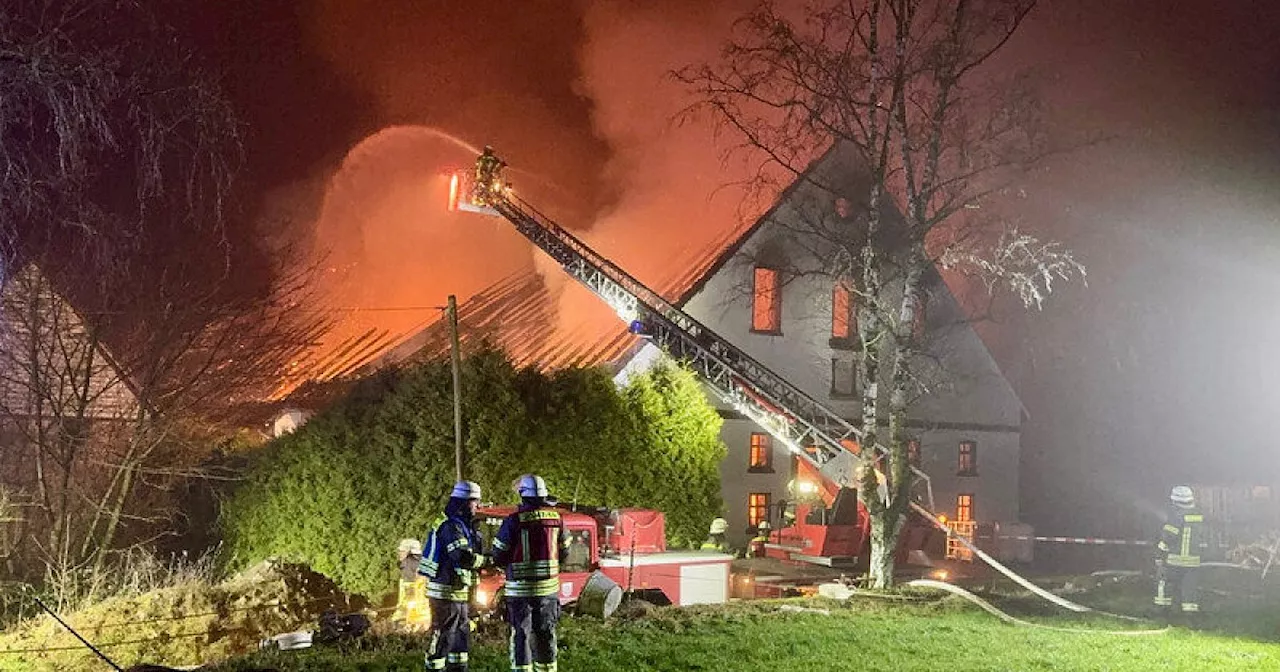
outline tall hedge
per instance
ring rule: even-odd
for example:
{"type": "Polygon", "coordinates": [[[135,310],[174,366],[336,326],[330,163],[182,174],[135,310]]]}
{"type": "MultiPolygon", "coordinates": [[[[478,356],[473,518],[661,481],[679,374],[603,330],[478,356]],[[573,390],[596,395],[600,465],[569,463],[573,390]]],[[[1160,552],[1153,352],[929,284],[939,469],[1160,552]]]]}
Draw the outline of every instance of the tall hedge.
{"type": "MultiPolygon", "coordinates": [[[[440,510],[454,477],[451,375],[447,362],[431,361],[381,373],[358,384],[348,396],[295,432],[266,445],[253,459],[245,479],[224,504],[220,523],[232,570],[271,556],[306,563],[353,592],[375,595],[391,588],[394,548],[400,537],[422,537],[429,520],[440,510]]],[[[539,472],[562,500],[615,507],[638,506],[666,511],[669,542],[680,546],[702,539],[707,522],[720,511],[718,466],[726,451],[719,437],[720,417],[706,402],[694,375],[675,366],[659,366],[620,391],[600,369],[568,369],[546,374],[533,369],[516,369],[502,353],[486,350],[464,358],[462,379],[468,477],[483,486],[486,501],[514,502],[510,483],[523,472],[539,472]]]]}

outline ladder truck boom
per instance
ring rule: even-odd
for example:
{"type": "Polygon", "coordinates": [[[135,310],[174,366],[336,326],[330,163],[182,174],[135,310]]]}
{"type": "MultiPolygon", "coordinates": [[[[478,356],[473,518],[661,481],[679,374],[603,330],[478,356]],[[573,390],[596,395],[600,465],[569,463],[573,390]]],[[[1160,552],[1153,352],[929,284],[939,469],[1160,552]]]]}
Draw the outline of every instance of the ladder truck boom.
{"type": "MultiPolygon", "coordinates": [[[[855,474],[856,455],[850,450],[850,442],[861,443],[862,432],[854,425],[735,346],[608,260],[562,227],[518,197],[498,177],[504,164],[487,148],[478,161],[475,176],[469,190],[470,203],[458,204],[459,175],[451,185],[451,201],[460,209],[498,215],[510,222],[523,236],[562,265],[565,271],[602,299],[624,319],[632,332],[649,338],[668,355],[691,366],[720,399],[763,428],[790,450],[815,465],[822,476],[843,487],[856,487],[855,474]],[[805,450],[812,445],[816,452],[805,450]]],[[[881,454],[884,447],[877,445],[871,448],[881,454]]]]}

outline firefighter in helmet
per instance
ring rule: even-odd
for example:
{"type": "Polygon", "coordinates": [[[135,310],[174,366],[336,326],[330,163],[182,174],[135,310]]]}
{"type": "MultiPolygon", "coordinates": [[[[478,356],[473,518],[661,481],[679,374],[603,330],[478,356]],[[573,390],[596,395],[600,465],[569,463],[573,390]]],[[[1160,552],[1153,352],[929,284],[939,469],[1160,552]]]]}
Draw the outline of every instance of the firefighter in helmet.
{"type": "Polygon", "coordinates": [[[764,557],[765,553],[765,545],[768,541],[771,529],[771,525],[767,519],[763,519],[757,524],[754,536],[750,540],[748,545],[746,557],[750,558],[755,557],[764,557]]]}
{"type": "Polygon", "coordinates": [[[473,187],[473,199],[477,205],[490,205],[492,197],[501,190],[501,183],[499,177],[500,172],[507,164],[495,155],[493,148],[487,145],[476,162],[475,175],[475,181],[473,187]]]}
{"type": "Polygon", "coordinates": [[[509,652],[512,670],[535,672],[555,672],[557,665],[556,629],[560,614],[559,594],[560,590],[559,568],[567,559],[570,541],[559,512],[548,502],[549,494],[544,479],[532,474],[525,474],[512,485],[522,500],[518,509],[504,520],[493,542],[495,564],[505,568],[506,580],[504,590],[506,596],[508,621],[512,629],[509,652]]]}
{"type": "Polygon", "coordinates": [[[1199,613],[1198,594],[1198,576],[1200,564],[1200,545],[1203,538],[1203,516],[1196,507],[1193,491],[1188,486],[1180,485],[1173,488],[1170,495],[1171,509],[1167,520],[1162,529],[1155,559],[1157,579],[1154,604],[1163,609],[1172,609],[1176,600],[1182,613],[1199,613]]]}
{"type": "Polygon", "coordinates": [[[426,605],[423,589],[425,585],[423,578],[416,572],[421,560],[422,550],[421,542],[416,539],[401,539],[397,549],[397,558],[400,572],[398,601],[392,620],[398,622],[406,622],[410,627],[422,621],[426,605]]]}
{"type": "Polygon", "coordinates": [[[721,553],[728,553],[728,547],[725,537],[728,527],[727,521],[721,517],[717,517],[710,523],[709,535],[708,539],[702,543],[701,550],[706,551],[713,551],[721,553]]]}
{"type": "Polygon", "coordinates": [[[459,481],[453,488],[443,514],[433,521],[417,572],[428,578],[427,589],[431,614],[431,638],[425,661],[426,670],[448,670],[452,672],[464,672],[468,669],[470,624],[469,607],[471,592],[476,583],[478,571],[485,563],[481,538],[474,528],[473,521],[481,494],[479,486],[471,481],[459,481]]]}

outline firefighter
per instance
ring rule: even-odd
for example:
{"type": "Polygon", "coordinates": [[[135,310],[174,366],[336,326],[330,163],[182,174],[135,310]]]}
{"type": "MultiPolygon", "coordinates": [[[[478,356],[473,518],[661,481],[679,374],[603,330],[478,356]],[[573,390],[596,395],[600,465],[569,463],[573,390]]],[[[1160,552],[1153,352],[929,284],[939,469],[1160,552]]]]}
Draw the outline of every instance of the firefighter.
{"type": "Polygon", "coordinates": [[[1203,538],[1203,516],[1196,507],[1193,493],[1190,487],[1180,484],[1172,489],[1170,497],[1172,505],[1168,519],[1162,529],[1157,548],[1156,566],[1157,582],[1154,603],[1157,607],[1172,609],[1176,597],[1183,614],[1199,613],[1198,594],[1198,577],[1200,562],[1200,544],[1203,538]]]}
{"type": "Polygon", "coordinates": [[[422,553],[421,542],[415,539],[401,539],[397,549],[397,558],[400,570],[399,591],[397,605],[392,617],[392,621],[405,622],[411,626],[418,624],[422,618],[422,609],[425,605],[423,591],[425,584],[422,577],[417,573],[422,553]]]}
{"type": "Polygon", "coordinates": [[[557,668],[556,628],[560,613],[559,590],[559,568],[566,560],[570,541],[565,531],[559,511],[547,504],[548,492],[544,479],[528,473],[512,484],[522,501],[518,509],[504,520],[493,542],[493,559],[495,564],[505,568],[505,591],[509,622],[512,628],[509,652],[512,672],[555,672],[557,668]]]}
{"type": "Polygon", "coordinates": [[[434,521],[417,571],[428,578],[427,589],[431,614],[431,638],[425,661],[426,669],[465,672],[468,668],[470,622],[469,606],[471,591],[476,583],[477,570],[485,564],[481,538],[472,526],[481,493],[479,485],[468,481],[459,481],[453,488],[443,514],[434,521]]]}
{"type": "Polygon", "coordinates": [[[728,553],[728,547],[725,538],[728,527],[727,521],[724,518],[718,517],[711,522],[708,539],[702,543],[701,550],[706,551],[715,551],[721,553],[728,553]]]}
{"type": "Polygon", "coordinates": [[[757,525],[755,534],[748,544],[747,557],[765,557],[765,545],[768,541],[771,528],[771,524],[766,520],[761,520],[757,525]]]}
{"type": "Polygon", "coordinates": [[[506,166],[505,162],[498,158],[491,146],[486,146],[477,161],[475,170],[474,199],[478,205],[490,205],[490,196],[500,190],[499,172],[506,166]]]}

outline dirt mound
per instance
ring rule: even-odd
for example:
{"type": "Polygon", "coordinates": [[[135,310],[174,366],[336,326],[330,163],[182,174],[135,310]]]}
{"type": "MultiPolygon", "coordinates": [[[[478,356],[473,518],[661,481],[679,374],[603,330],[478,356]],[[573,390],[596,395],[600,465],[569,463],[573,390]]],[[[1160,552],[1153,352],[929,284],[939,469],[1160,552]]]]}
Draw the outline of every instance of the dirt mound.
{"type": "MultiPolygon", "coordinates": [[[[265,561],[217,585],[193,582],[132,597],[109,599],[75,613],[63,614],[63,619],[122,666],[144,663],[179,667],[203,664],[256,648],[261,640],[282,632],[313,627],[326,609],[344,613],[367,609],[368,601],[344,594],[332,581],[304,566],[265,561]]],[[[96,664],[91,653],[49,617],[40,617],[0,635],[0,670],[19,672],[87,669],[96,664]]]]}

